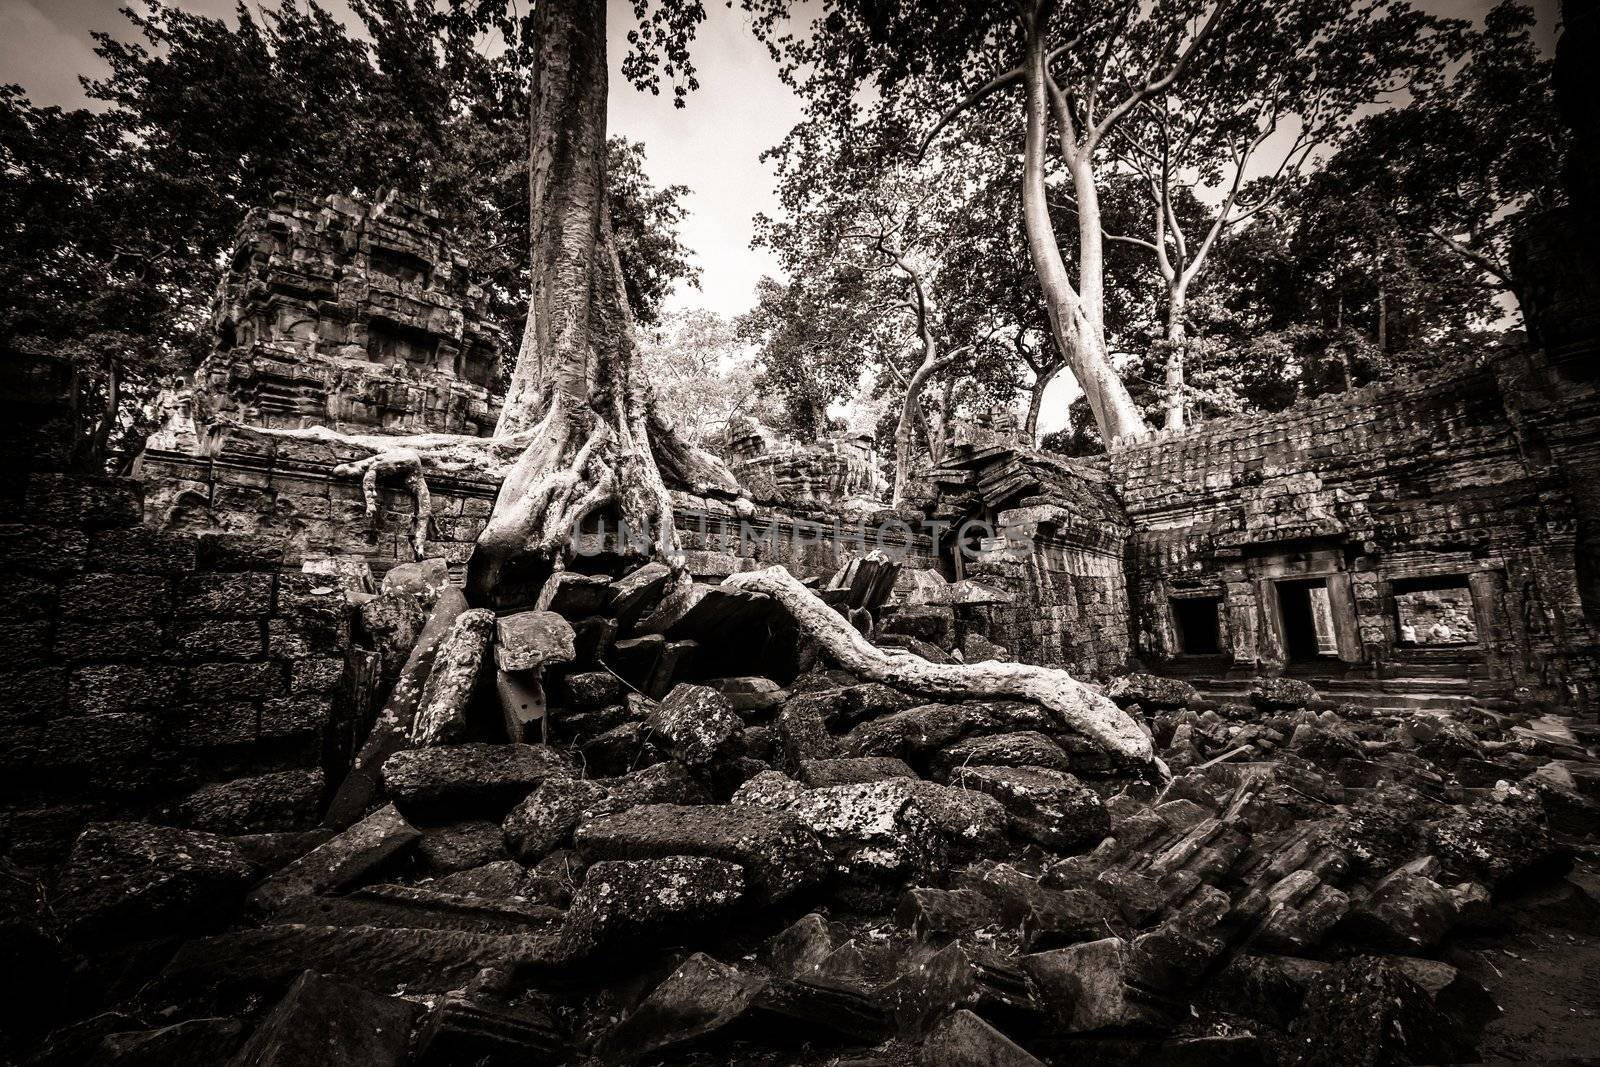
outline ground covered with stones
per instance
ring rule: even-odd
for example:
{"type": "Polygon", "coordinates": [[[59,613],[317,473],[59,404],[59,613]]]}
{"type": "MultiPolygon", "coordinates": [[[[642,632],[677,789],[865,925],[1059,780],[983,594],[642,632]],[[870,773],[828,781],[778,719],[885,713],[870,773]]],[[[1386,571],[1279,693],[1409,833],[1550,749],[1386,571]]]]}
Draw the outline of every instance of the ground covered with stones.
{"type": "MultiPolygon", "coordinates": [[[[718,641],[714,619],[654,602],[665,586],[634,574],[615,583],[575,578],[544,605],[556,617],[476,646],[508,670],[563,664],[544,676],[553,710],[547,743],[508,743],[474,713],[440,717],[441,692],[393,696],[416,720],[394,724],[357,810],[314,831],[223,835],[148,823],[92,823],[57,869],[0,872],[0,942],[5,943],[4,1056],[33,1064],[947,1064],[1388,1064],[1474,1061],[1487,1023],[1496,1050],[1550,1053],[1561,1041],[1506,1032],[1492,989],[1514,942],[1553,961],[1570,948],[1593,967],[1598,906],[1584,889],[1600,823],[1600,769],[1562,716],[1479,711],[1387,713],[1330,703],[1299,681],[1263,682],[1244,705],[1208,703],[1181,681],[1137,675],[1113,681],[1106,693],[1148,730],[1173,777],[1159,782],[1120,767],[1037,705],[1011,701],[932,702],[807,661],[791,680],[687,670],[685,654],[718,641]]],[[[400,586],[358,602],[393,679],[418,640],[429,590],[400,586]]]]}

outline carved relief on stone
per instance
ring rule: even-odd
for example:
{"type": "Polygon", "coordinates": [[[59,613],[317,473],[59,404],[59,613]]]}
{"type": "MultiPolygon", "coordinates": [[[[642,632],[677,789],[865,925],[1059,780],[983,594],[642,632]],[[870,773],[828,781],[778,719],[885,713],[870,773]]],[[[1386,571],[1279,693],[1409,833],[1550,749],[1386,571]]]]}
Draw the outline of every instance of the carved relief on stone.
{"type": "Polygon", "coordinates": [[[370,433],[444,432],[488,436],[498,414],[490,392],[505,345],[501,329],[484,319],[488,297],[449,242],[440,220],[421,205],[392,195],[374,204],[336,195],[317,201],[282,193],[271,207],[254,209],[245,219],[214,307],[215,348],[194,375],[194,418],[220,417],[252,426],[290,429],[319,424],[340,431],[370,433]]]}

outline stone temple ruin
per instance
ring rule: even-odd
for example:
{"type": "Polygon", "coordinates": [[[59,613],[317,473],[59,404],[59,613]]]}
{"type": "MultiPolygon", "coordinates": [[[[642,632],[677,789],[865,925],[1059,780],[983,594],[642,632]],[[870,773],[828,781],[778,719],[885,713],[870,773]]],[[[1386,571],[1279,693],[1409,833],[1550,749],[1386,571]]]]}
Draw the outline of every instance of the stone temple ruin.
{"type": "Polygon", "coordinates": [[[1099,1064],[1460,1062],[1506,1034],[1490,1018],[1561,932],[1572,969],[1599,959],[1592,860],[1600,821],[1600,765],[1593,760],[1600,428],[1589,296],[1552,298],[1538,349],[1433,381],[1389,384],[1066,460],[994,430],[968,432],[899,512],[874,505],[871,452],[848,438],[802,449],[743,426],[730,446],[755,514],[718,495],[673,489],[690,587],[601,551],[496,611],[468,605],[458,581],[497,489],[473,474],[432,477],[420,560],[412,495],[386,485],[369,513],[347,444],[264,432],[319,424],[365,434],[490,432],[503,338],[483,321],[484,296],[421,204],[287,197],[248,218],[218,296],[215,349],[126,479],[69,474],[71,372],[48,362],[9,370],[19,419],[4,440],[17,459],[1,525],[14,596],[3,708],[10,738],[0,790],[0,940],[7,950],[0,1056],[33,1063],[436,1064],[618,1063],[1099,1064]],[[879,646],[939,663],[1018,660],[1098,683],[1160,763],[1107,748],[1042,699],[901,688],[800,637],[776,600],[737,579],[778,563],[879,646]]]}

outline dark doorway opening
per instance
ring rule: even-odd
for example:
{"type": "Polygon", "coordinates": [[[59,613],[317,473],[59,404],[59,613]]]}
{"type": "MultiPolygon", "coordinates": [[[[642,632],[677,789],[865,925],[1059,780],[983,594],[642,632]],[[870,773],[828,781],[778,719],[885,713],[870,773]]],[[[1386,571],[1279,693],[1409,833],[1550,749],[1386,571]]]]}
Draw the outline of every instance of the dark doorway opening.
{"type": "Polygon", "coordinates": [[[1277,588],[1284,646],[1287,659],[1291,662],[1311,662],[1338,656],[1326,581],[1322,579],[1277,582],[1277,588]]]}
{"type": "Polygon", "coordinates": [[[1177,597],[1170,601],[1178,655],[1221,655],[1221,634],[1219,614],[1222,602],[1221,597],[1177,597]]]}

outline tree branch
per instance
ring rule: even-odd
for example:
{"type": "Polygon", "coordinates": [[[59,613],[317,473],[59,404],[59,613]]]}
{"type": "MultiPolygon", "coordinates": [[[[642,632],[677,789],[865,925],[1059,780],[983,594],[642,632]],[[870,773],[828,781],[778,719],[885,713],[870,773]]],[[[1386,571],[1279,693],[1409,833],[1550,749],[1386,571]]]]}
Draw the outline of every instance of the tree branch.
{"type": "Polygon", "coordinates": [[[1220,0],[1198,33],[1165,73],[1158,76],[1153,73],[1145,82],[1111,110],[1086,136],[1086,146],[1092,149],[1127,113],[1144,100],[1166,89],[1180,78],[1190,63],[1204,48],[1221,21],[1222,17],[1231,7],[1231,0],[1220,0]]]}
{"type": "Polygon", "coordinates": [[[1017,67],[997,76],[965,97],[945,112],[922,140],[916,153],[915,160],[920,163],[938,135],[958,116],[994,94],[1010,86],[1021,82],[1023,70],[1017,67]]]}

